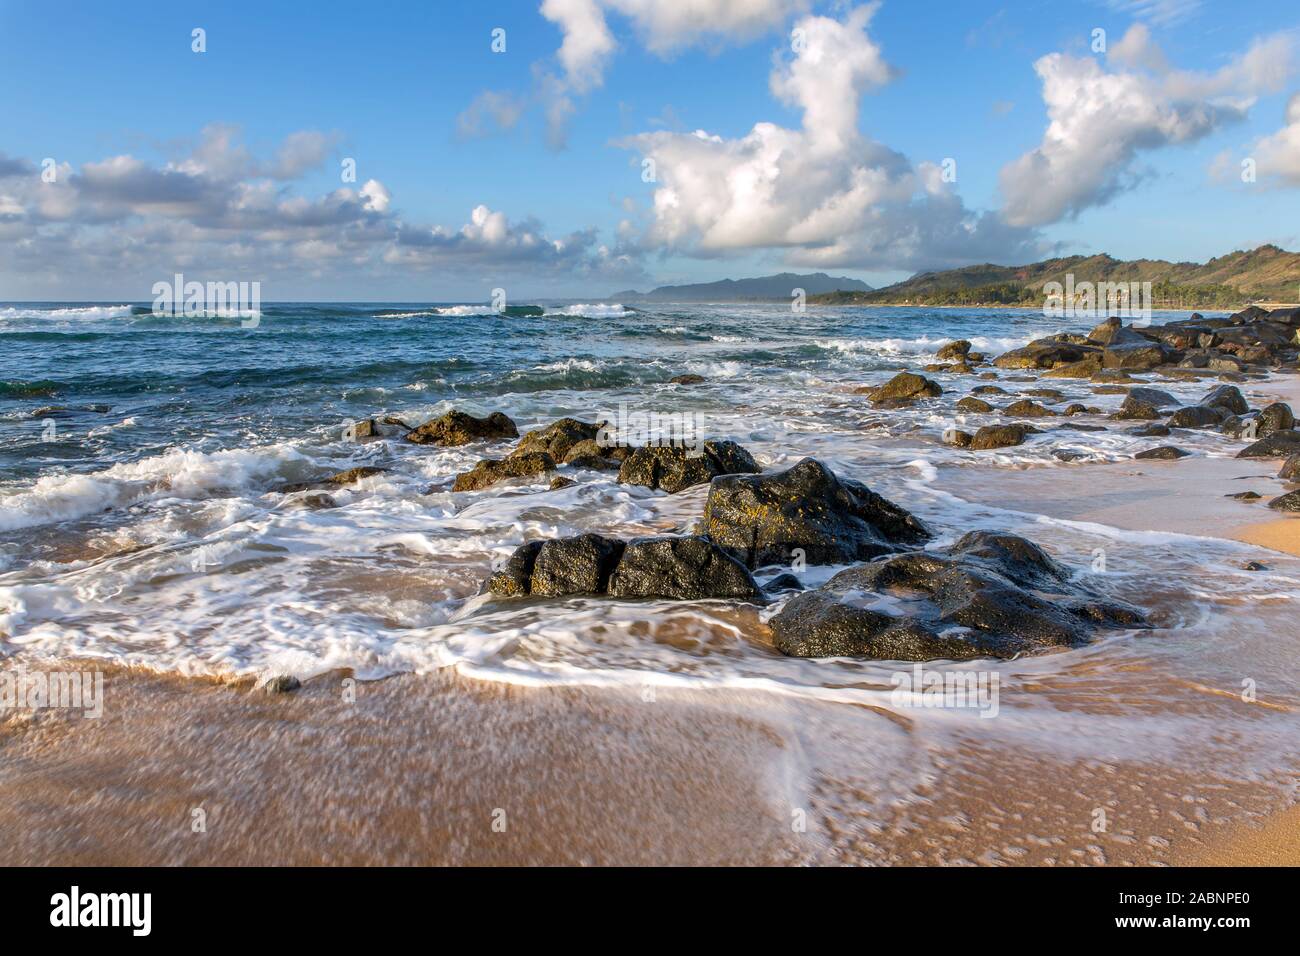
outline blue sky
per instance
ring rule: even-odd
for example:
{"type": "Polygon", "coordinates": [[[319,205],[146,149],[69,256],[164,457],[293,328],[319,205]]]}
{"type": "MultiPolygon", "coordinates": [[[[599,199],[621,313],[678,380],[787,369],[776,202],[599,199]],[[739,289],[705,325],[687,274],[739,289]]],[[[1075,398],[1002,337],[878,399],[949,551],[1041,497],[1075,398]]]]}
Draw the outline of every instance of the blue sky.
{"type": "Polygon", "coordinates": [[[698,1],[688,8],[679,0],[561,0],[479,3],[169,3],[0,3],[0,77],[8,91],[0,131],[0,299],[150,299],[149,286],[179,270],[197,279],[262,281],[264,298],[484,300],[497,285],[513,295],[600,296],[623,288],[779,271],[825,271],[883,284],[922,269],[1078,253],[1199,260],[1268,242],[1300,249],[1300,77],[1295,72],[1300,8],[1271,3],[1170,0],[852,5],[808,0],[698,1]],[[1256,159],[1256,181],[1242,182],[1240,161],[1256,159]],[[192,52],[192,29],[206,30],[206,52],[192,52]],[[493,29],[505,29],[505,53],[491,50],[493,29]],[[355,183],[340,176],[346,158],[356,160],[355,183]],[[642,181],[644,159],[656,161],[654,182],[642,181]],[[1093,50],[1095,29],[1106,30],[1106,52],[1093,50]],[[54,160],[55,182],[42,180],[45,158],[54,160]],[[942,177],[944,159],[955,160],[955,182],[942,177]]]}

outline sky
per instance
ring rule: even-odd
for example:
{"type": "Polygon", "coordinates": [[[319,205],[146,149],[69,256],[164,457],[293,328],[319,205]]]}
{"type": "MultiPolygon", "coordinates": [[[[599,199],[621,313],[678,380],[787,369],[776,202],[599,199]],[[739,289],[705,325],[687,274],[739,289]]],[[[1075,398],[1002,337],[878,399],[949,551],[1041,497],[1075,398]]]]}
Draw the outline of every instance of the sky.
{"type": "Polygon", "coordinates": [[[0,300],[150,301],[153,284],[181,272],[188,281],[260,281],[262,300],[485,301],[500,287],[515,303],[531,297],[601,297],[630,288],[791,271],[851,276],[881,286],[922,271],[986,262],[1016,264],[1071,253],[1199,261],[1267,243],[1300,248],[1300,5],[1257,0],[1024,0],[1020,3],[776,0],[530,0],[526,2],[229,2],[0,3],[0,248],[0,300]]]}

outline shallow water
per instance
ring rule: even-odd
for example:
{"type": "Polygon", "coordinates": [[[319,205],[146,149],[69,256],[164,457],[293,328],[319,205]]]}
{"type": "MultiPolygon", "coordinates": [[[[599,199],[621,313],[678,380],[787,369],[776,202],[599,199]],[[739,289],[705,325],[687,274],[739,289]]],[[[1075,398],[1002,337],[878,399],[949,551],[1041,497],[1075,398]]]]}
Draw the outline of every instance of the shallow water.
{"type": "MultiPolygon", "coordinates": [[[[545,317],[501,319],[472,306],[268,304],[254,329],[234,318],[172,319],[134,314],[131,305],[0,305],[0,650],[13,657],[95,658],[187,674],[319,674],[346,667],[365,679],[455,666],[466,676],[519,683],[737,689],[900,715],[937,737],[973,732],[1072,758],[1211,760],[1246,777],[1264,777],[1296,761],[1299,630],[1292,623],[1300,590],[1300,562],[1269,554],[1267,573],[1241,570],[1257,549],[1211,537],[1124,530],[989,494],[990,475],[1031,468],[1065,497],[1088,496],[1091,469],[1113,467],[1153,444],[1176,443],[1202,457],[1231,457],[1241,445],[1213,432],[1180,432],[1174,440],[1137,439],[1100,414],[1035,421],[1045,431],[1018,448],[972,454],[941,443],[943,432],[1002,420],[951,409],[980,380],[935,372],[946,394],[909,410],[875,411],[853,389],[929,362],[940,345],[960,336],[991,356],[1067,326],[1028,310],[808,309],[758,305],[653,307],[553,306],[545,317]],[[938,547],[975,528],[1002,528],[1037,541],[1103,593],[1150,608],[1157,630],[1114,634],[1086,648],[1008,662],[934,666],[998,676],[998,720],[984,720],[976,710],[915,707],[893,694],[897,663],[790,660],[772,650],[764,623],[776,610],[718,602],[500,601],[475,595],[488,570],[526,539],[592,531],[618,535],[689,529],[703,511],[704,487],[673,496],[618,484],[613,473],[564,469],[578,484],[552,492],[539,480],[453,495],[452,476],[509,445],[440,449],[392,441],[348,442],[344,428],[353,419],[391,413],[414,425],[453,407],[479,414],[501,409],[525,431],[566,415],[594,422],[620,411],[696,414],[706,435],[739,440],[769,469],[812,455],[913,511],[938,532],[938,547]],[[363,463],[393,470],[332,494],[340,507],[308,511],[272,488],[363,463]],[[1107,425],[1106,432],[1056,430],[1065,421],[1107,425]],[[683,372],[705,376],[703,385],[670,385],[683,372]],[[1240,699],[1248,680],[1268,707],[1240,699]],[[962,474],[982,493],[962,494],[962,474]]],[[[1007,392],[1052,387],[1072,400],[1113,412],[1122,396],[1094,393],[1091,383],[998,372],[1007,392]]],[[[1152,384],[1194,402],[1213,384],[1156,380],[1152,384]]],[[[837,569],[809,568],[800,577],[817,585],[837,569]]]]}

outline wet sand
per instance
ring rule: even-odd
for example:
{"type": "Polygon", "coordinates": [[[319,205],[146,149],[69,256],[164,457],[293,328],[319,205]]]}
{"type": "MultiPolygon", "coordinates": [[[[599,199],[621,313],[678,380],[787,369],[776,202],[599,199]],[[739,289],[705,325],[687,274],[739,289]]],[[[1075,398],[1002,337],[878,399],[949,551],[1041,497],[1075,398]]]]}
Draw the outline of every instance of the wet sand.
{"type": "Polygon", "coordinates": [[[1177,865],[1205,866],[1283,866],[1292,867],[1300,865],[1300,805],[1267,817],[1261,824],[1242,823],[1231,827],[1221,836],[1214,838],[1204,847],[1192,847],[1174,857],[1177,865]]]}
{"type": "MultiPolygon", "coordinates": [[[[1250,519],[1272,514],[1265,503],[1289,488],[1276,478],[1279,460],[1197,459],[1174,462],[1137,462],[1096,467],[1088,476],[1089,494],[1080,496],[1077,484],[1064,489],[1040,478],[1036,469],[979,476],[968,471],[954,476],[948,489],[969,500],[998,504],[1013,500],[1021,508],[1078,521],[1098,522],[1129,530],[1161,531],[1231,539],[1300,557],[1300,518],[1250,519]],[[1261,494],[1260,500],[1245,503],[1224,496],[1249,489],[1261,494]]],[[[1253,813],[1224,825],[1209,839],[1183,839],[1172,842],[1168,854],[1154,855],[1145,862],[1166,862],[1176,865],[1251,866],[1300,866],[1300,794],[1293,774],[1289,788],[1292,805],[1257,816],[1253,813]]],[[[1282,379],[1278,399],[1295,403],[1300,396],[1300,381],[1282,379]]],[[[1228,790],[1244,790],[1240,783],[1227,782],[1228,790]]]]}
{"type": "Polygon", "coordinates": [[[1300,518],[1292,517],[1285,517],[1274,520],[1251,524],[1232,530],[1231,535],[1237,540],[1257,545],[1263,548],[1288,554],[1300,556],[1300,518]]]}
{"type": "MultiPolygon", "coordinates": [[[[907,793],[877,790],[881,766],[811,767],[800,740],[835,730],[768,696],[658,692],[655,699],[585,688],[528,689],[471,682],[444,672],[357,685],[353,702],[339,674],[320,678],[292,694],[269,695],[249,687],[119,670],[107,674],[105,715],[95,720],[48,710],[30,720],[12,716],[0,726],[0,831],[6,834],[1,864],[120,865],[452,864],[456,865],[755,864],[1143,865],[1206,857],[1227,862],[1296,862],[1290,851],[1253,854],[1250,842],[1232,843],[1243,821],[1262,822],[1278,807],[1267,789],[1165,766],[1086,760],[1059,761],[970,739],[924,756],[907,793]]],[[[907,738],[906,722],[891,731],[907,738]]]]}

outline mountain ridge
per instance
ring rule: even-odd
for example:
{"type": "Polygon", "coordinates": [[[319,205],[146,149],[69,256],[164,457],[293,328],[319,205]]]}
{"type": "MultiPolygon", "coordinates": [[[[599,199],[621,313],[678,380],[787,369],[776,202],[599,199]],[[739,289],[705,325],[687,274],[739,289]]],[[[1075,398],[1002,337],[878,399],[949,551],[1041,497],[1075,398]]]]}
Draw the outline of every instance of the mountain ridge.
{"type": "Polygon", "coordinates": [[[821,304],[1005,305],[1038,305],[1044,300],[1043,286],[1050,281],[1065,284],[1067,275],[1072,275],[1075,282],[1151,282],[1155,306],[1241,307],[1256,301],[1300,302],[1300,253],[1289,252],[1269,243],[1250,250],[1237,250],[1201,263],[1148,259],[1118,260],[1105,253],[1054,258],[1019,266],[1002,266],[989,263],[936,272],[923,272],[890,286],[868,292],[833,292],[809,296],[809,301],[821,304]]]}
{"type": "Polygon", "coordinates": [[[810,296],[834,292],[869,293],[874,289],[864,282],[846,277],[834,277],[820,272],[808,274],[782,273],[772,275],[740,279],[725,279],[712,282],[661,286],[645,294],[630,289],[606,297],[606,301],[659,302],[751,301],[790,301],[795,288],[802,288],[810,296]]]}

